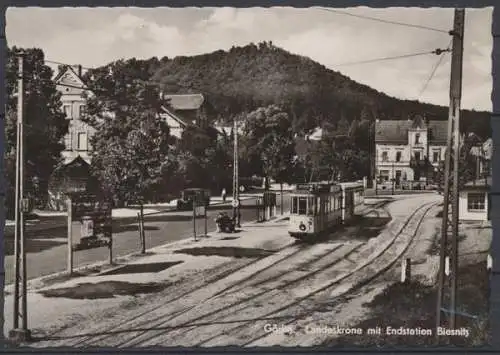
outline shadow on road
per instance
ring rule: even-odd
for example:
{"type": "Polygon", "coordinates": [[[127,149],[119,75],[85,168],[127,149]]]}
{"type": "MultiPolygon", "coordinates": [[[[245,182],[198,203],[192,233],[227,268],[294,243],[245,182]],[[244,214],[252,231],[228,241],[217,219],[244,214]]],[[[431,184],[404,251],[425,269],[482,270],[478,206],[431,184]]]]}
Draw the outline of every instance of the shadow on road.
{"type": "Polygon", "coordinates": [[[142,294],[153,293],[161,291],[171,284],[165,283],[166,284],[153,283],[136,283],[117,281],[104,281],[97,283],[82,283],[73,287],[59,288],[41,291],[39,293],[46,297],[52,298],[57,297],[76,299],[96,299],[113,298],[116,296],[130,295],[134,296],[138,294],[142,294]]]}
{"type": "Polygon", "coordinates": [[[190,248],[182,249],[174,251],[174,253],[187,254],[195,256],[218,256],[227,257],[242,258],[244,257],[249,258],[262,257],[266,257],[273,254],[275,252],[267,250],[255,248],[229,247],[199,247],[197,248],[190,248]]]}
{"type": "MultiPolygon", "coordinates": [[[[136,224],[131,224],[127,225],[122,225],[114,226],[113,229],[113,233],[115,234],[127,232],[138,231],[138,225],[136,224]]],[[[160,228],[156,226],[150,226],[144,225],[144,230],[147,231],[151,231],[160,230],[160,228]]]]}
{"type": "Polygon", "coordinates": [[[100,276],[107,275],[129,274],[148,273],[156,273],[162,271],[179,264],[183,263],[185,261],[174,261],[172,262],[148,263],[129,264],[101,273],[100,276]]]}
{"type": "MultiPolygon", "coordinates": [[[[50,240],[33,240],[27,239],[26,244],[26,253],[36,253],[65,244],[67,243],[63,242],[50,240]]],[[[14,244],[15,244],[13,239],[4,239],[4,254],[9,256],[14,255],[14,244]]]]}

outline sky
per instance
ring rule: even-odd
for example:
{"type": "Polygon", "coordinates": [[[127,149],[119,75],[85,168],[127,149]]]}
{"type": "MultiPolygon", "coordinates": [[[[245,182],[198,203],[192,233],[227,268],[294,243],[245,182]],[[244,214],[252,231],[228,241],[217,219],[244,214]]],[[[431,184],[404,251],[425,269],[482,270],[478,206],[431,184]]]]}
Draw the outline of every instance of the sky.
{"type": "MultiPolygon", "coordinates": [[[[450,54],[446,52],[434,75],[430,75],[440,58],[435,53],[369,63],[357,63],[377,59],[426,52],[450,46],[451,37],[447,32],[453,28],[453,9],[433,8],[429,9],[409,8],[372,9],[365,7],[342,9],[314,8],[297,9],[288,7],[257,8],[65,8],[8,8],[6,15],[6,33],[8,46],[43,48],[47,60],[92,67],[97,67],[122,58],[138,58],[187,56],[229,49],[233,46],[243,46],[251,42],[271,41],[275,45],[294,53],[306,56],[357,81],[394,97],[421,101],[448,106],[449,100],[450,54]],[[373,17],[384,20],[429,27],[443,31],[437,31],[386,23],[352,16],[347,14],[373,17]]],[[[462,108],[488,111],[492,109],[491,97],[492,7],[480,9],[466,9],[464,44],[462,108]]]]}

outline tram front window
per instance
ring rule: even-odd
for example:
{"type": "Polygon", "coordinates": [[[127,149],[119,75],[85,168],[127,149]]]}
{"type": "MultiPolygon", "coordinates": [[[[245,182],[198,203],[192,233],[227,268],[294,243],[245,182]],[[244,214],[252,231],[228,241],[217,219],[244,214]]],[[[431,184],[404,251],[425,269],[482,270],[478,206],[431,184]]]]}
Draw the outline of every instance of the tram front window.
{"type": "Polygon", "coordinates": [[[297,202],[298,198],[296,197],[292,197],[291,202],[291,213],[293,214],[297,214],[297,207],[298,209],[297,202]]]}
{"type": "Polygon", "coordinates": [[[315,215],[316,213],[316,207],[317,209],[315,198],[309,198],[308,201],[308,206],[307,215],[315,215]]]}
{"type": "Polygon", "coordinates": [[[305,197],[299,197],[298,200],[298,214],[301,215],[305,215],[307,211],[307,198],[305,197]]]}

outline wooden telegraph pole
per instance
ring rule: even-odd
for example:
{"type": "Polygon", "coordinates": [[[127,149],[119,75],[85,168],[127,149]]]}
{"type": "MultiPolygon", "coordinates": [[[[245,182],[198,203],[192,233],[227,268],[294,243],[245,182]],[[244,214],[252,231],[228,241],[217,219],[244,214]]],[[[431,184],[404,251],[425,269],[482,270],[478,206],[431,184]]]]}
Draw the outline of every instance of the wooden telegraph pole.
{"type": "Polygon", "coordinates": [[[24,210],[28,205],[24,198],[24,142],[23,123],[24,109],[24,79],[23,75],[24,59],[24,54],[20,53],[18,59],[18,92],[17,115],[17,138],[16,161],[16,180],[15,203],[15,278],[14,301],[14,314],[13,327],[8,336],[15,341],[20,342],[28,341],[31,337],[31,333],[27,326],[27,283],[25,239],[24,230],[25,225],[24,216],[24,210]],[[19,321],[22,322],[20,327],[19,321]]]}
{"type": "Polygon", "coordinates": [[[236,203],[239,202],[239,164],[238,153],[238,129],[237,118],[234,119],[233,128],[234,149],[233,156],[233,203],[233,217],[239,227],[240,222],[239,219],[239,204],[236,203]]]}
{"type": "Polygon", "coordinates": [[[455,9],[454,22],[454,28],[449,34],[453,36],[452,47],[452,54],[450,84],[450,102],[449,111],[447,145],[445,161],[444,190],[444,196],[440,251],[440,261],[439,280],[436,315],[436,327],[441,327],[441,317],[443,306],[443,300],[445,285],[445,264],[448,248],[448,237],[451,237],[451,274],[449,316],[449,328],[455,329],[456,323],[456,304],[458,261],[458,220],[459,214],[458,195],[459,191],[458,178],[460,139],[459,126],[462,79],[463,46],[465,11],[464,9],[455,9]],[[451,165],[451,159],[453,153],[453,171],[451,165]],[[449,182],[452,175],[452,183],[449,182]]]}

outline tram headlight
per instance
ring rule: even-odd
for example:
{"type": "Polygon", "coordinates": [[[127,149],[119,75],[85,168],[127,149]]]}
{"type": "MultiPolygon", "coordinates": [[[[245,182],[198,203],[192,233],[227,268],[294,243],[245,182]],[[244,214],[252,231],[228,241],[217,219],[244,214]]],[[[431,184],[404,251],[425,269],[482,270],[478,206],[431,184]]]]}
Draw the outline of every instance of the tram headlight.
{"type": "Polygon", "coordinates": [[[306,226],[301,222],[299,226],[299,228],[301,231],[305,231],[306,230],[306,226]]]}

